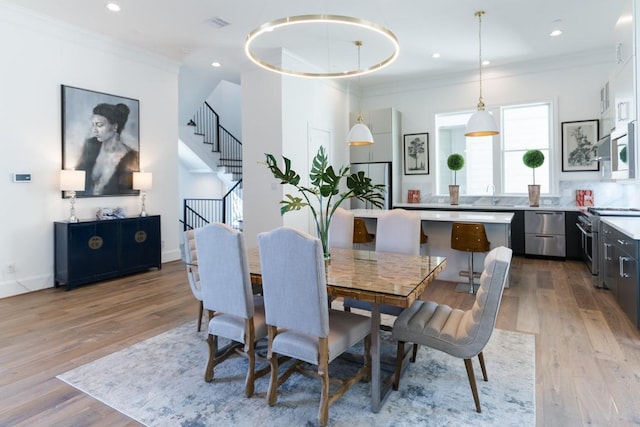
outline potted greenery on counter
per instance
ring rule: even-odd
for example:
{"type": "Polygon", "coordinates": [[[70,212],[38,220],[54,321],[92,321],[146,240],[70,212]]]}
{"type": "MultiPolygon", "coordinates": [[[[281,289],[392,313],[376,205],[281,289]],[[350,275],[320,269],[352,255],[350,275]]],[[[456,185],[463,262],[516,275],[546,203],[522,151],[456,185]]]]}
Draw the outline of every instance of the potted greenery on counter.
{"type": "Polygon", "coordinates": [[[533,175],[533,184],[528,186],[529,202],[531,207],[538,207],[540,199],[540,185],[535,185],[535,169],[539,167],[543,164],[545,159],[544,154],[540,150],[536,149],[532,149],[525,152],[523,156],[523,163],[528,167],[532,169],[533,175]]]}
{"type": "Polygon", "coordinates": [[[455,153],[450,155],[447,159],[447,166],[450,170],[454,172],[454,185],[449,185],[450,203],[452,205],[459,205],[459,185],[457,185],[457,171],[461,170],[464,166],[465,162],[464,158],[461,154],[455,153]]]}
{"type": "Polygon", "coordinates": [[[299,174],[291,168],[291,161],[283,156],[283,171],[279,166],[274,156],[266,153],[266,165],[270,170],[275,178],[280,180],[280,184],[288,184],[294,186],[302,197],[295,197],[289,194],[285,194],[285,200],[281,200],[281,215],[291,211],[296,211],[308,206],[311,211],[316,225],[318,237],[322,243],[325,260],[330,258],[328,242],[330,222],[333,214],[343,201],[354,197],[362,201],[367,201],[379,208],[383,207],[385,186],[381,184],[374,184],[370,178],[366,177],[363,171],[353,174],[349,174],[349,166],[342,166],[336,174],[333,166],[329,165],[324,147],[322,145],[313,159],[309,176],[309,187],[300,183],[301,178],[299,174]],[[347,191],[340,193],[340,181],[345,177],[347,191]]]}

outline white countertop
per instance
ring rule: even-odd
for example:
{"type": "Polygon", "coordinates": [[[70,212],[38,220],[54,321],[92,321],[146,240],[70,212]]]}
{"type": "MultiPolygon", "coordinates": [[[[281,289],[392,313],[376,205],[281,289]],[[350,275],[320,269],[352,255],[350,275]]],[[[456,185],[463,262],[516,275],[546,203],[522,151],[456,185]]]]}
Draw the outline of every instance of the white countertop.
{"type": "Polygon", "coordinates": [[[640,240],[640,218],[636,217],[602,217],[601,220],[602,222],[611,226],[627,236],[635,240],[640,240]]]}
{"type": "Polygon", "coordinates": [[[405,208],[414,210],[418,210],[422,208],[427,209],[454,209],[463,211],[470,210],[506,210],[504,211],[517,210],[519,211],[524,210],[551,211],[574,211],[585,210],[587,207],[547,205],[542,205],[539,207],[532,207],[528,205],[508,205],[464,204],[455,205],[434,203],[395,203],[394,208],[405,208]]]}
{"type": "MultiPolygon", "coordinates": [[[[433,210],[417,211],[423,221],[460,222],[471,222],[501,224],[511,224],[514,214],[511,212],[489,212],[467,211],[453,211],[445,210],[441,211],[433,210]]],[[[373,209],[355,209],[351,211],[355,217],[362,218],[375,218],[388,211],[373,209]]]]}

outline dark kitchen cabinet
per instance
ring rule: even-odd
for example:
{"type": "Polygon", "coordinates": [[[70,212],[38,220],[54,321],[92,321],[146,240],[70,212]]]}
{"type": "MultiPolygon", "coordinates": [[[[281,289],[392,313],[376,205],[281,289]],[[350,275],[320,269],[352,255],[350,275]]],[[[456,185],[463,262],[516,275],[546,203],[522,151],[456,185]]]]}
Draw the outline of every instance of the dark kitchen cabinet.
{"type": "Polygon", "coordinates": [[[622,309],[636,327],[640,329],[640,315],[639,311],[640,299],[640,277],[638,267],[639,242],[607,224],[602,224],[603,242],[603,278],[605,286],[610,289],[616,300],[622,309]]]}
{"type": "Polygon", "coordinates": [[[565,232],[566,254],[566,259],[577,260],[583,260],[582,234],[577,226],[579,213],[578,211],[565,211],[565,232]]]}
{"type": "Polygon", "coordinates": [[[80,285],[143,271],[153,268],[161,268],[161,247],[160,216],[148,216],[109,220],[83,221],[75,223],[54,222],[54,282],[56,286],[64,285],[68,291],[80,285]]]}

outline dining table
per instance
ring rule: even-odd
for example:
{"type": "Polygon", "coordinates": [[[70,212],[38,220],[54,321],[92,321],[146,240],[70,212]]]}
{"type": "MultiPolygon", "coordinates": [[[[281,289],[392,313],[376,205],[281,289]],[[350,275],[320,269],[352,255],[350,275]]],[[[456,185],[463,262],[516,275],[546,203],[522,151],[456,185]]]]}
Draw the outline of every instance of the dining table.
{"type": "MultiPolygon", "coordinates": [[[[426,288],[446,266],[446,258],[439,256],[413,255],[341,248],[332,248],[330,258],[325,261],[326,284],[328,296],[334,298],[351,298],[371,303],[371,411],[378,413],[391,389],[391,377],[384,378],[381,366],[381,337],[380,330],[381,322],[380,305],[384,304],[407,308],[424,292],[426,288]]],[[[250,274],[253,283],[261,283],[261,273],[259,251],[256,247],[247,249],[250,274]]]]}

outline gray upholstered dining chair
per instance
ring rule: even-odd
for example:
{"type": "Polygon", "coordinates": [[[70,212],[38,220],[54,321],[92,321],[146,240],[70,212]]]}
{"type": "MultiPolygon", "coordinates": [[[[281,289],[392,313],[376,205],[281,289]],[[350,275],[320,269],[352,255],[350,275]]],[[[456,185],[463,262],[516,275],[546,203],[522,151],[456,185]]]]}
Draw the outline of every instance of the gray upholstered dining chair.
{"type": "Polygon", "coordinates": [[[183,233],[183,252],[186,268],[188,281],[193,295],[198,301],[198,314],[197,331],[200,332],[202,324],[203,310],[202,294],[200,281],[197,264],[197,254],[194,236],[194,230],[190,229],[183,233]]]}
{"type": "Polygon", "coordinates": [[[329,230],[329,247],[346,248],[353,248],[354,220],[354,216],[352,212],[339,207],[337,207],[331,219],[329,230]]]}
{"type": "MultiPolygon", "coordinates": [[[[377,221],[375,247],[376,252],[389,252],[413,255],[420,255],[421,227],[421,219],[418,213],[401,209],[393,209],[379,216],[377,221]]],[[[371,311],[371,303],[348,298],[345,298],[344,303],[345,310],[349,311],[352,308],[356,308],[371,311]]],[[[382,304],[380,307],[380,313],[397,316],[404,310],[400,307],[382,304]]]]}
{"type": "Polygon", "coordinates": [[[213,380],[215,367],[233,354],[240,354],[249,360],[245,382],[245,394],[248,398],[254,393],[254,380],[269,373],[269,365],[256,372],[255,366],[256,358],[255,343],[267,335],[262,297],[253,295],[244,241],[242,233],[220,223],[214,223],[195,230],[195,241],[198,254],[200,279],[204,308],[209,311],[210,318],[208,328],[209,358],[205,372],[205,381],[209,382],[213,380]],[[234,342],[224,351],[218,355],[218,337],[224,337],[234,342]]]}
{"type": "Polygon", "coordinates": [[[484,261],[484,269],[481,275],[480,284],[473,307],[466,311],[456,309],[430,301],[417,300],[399,316],[394,323],[392,337],[399,342],[393,388],[398,390],[401,373],[408,354],[404,352],[405,343],[428,346],[464,360],[477,412],[481,412],[481,408],[471,358],[478,356],[484,380],[488,380],[484,359],[483,351],[493,331],[502,296],[503,290],[508,277],[512,255],[512,249],[501,246],[489,252],[484,261]]]}
{"type": "Polygon", "coordinates": [[[268,357],[271,363],[271,373],[267,401],[271,407],[277,402],[277,388],[295,371],[305,372],[321,379],[322,384],[318,420],[321,426],[328,422],[329,406],[361,378],[370,379],[370,321],[368,317],[329,308],[327,304],[327,292],[323,251],[320,240],[307,234],[288,227],[281,227],[258,235],[266,320],[268,327],[268,357]],[[342,380],[331,378],[331,383],[339,382],[340,386],[330,393],[329,363],[357,343],[364,340],[364,364],[352,377],[342,380]],[[277,355],[286,356],[294,359],[279,377],[277,355]],[[317,373],[302,369],[301,361],[317,366],[317,373]]]}

